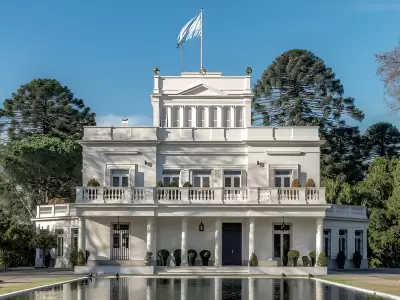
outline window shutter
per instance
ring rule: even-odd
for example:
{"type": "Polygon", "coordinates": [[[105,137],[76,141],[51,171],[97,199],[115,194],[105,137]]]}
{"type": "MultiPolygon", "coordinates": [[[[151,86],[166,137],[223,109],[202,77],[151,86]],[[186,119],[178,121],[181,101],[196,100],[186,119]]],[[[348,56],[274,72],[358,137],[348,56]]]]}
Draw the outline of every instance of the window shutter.
{"type": "Polygon", "coordinates": [[[246,170],[242,170],[241,175],[241,187],[247,187],[247,172],[246,170]]]}
{"type": "Polygon", "coordinates": [[[179,186],[182,187],[184,183],[189,182],[190,182],[189,178],[190,172],[190,170],[186,170],[188,169],[184,170],[181,170],[180,173],[180,179],[179,186]]]}
{"type": "Polygon", "coordinates": [[[129,169],[129,175],[130,187],[135,187],[136,185],[136,179],[137,165],[135,164],[133,168],[129,169]]]}

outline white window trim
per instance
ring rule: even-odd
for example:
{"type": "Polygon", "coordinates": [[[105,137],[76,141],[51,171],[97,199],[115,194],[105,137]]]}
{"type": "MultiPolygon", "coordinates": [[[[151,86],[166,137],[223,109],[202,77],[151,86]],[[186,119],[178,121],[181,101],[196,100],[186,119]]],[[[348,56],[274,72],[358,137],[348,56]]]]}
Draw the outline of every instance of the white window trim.
{"type": "Polygon", "coordinates": [[[285,234],[289,234],[290,236],[290,244],[292,248],[293,246],[293,224],[290,222],[285,223],[285,225],[288,225],[290,229],[288,230],[283,231],[281,230],[275,230],[274,227],[276,225],[282,226],[282,223],[274,222],[272,224],[272,255],[274,255],[274,235],[276,234],[280,234],[280,241],[281,247],[280,251],[281,253],[281,257],[274,257],[275,260],[281,260],[283,257],[283,251],[284,253],[283,244],[283,235],[285,234]]]}
{"type": "MultiPolygon", "coordinates": [[[[129,252],[129,260],[133,259],[132,258],[131,243],[132,245],[132,234],[131,232],[132,228],[131,223],[127,222],[120,222],[119,225],[128,225],[129,242],[128,246],[129,252]]],[[[113,248],[113,243],[114,225],[115,225],[119,224],[116,222],[112,222],[110,228],[110,256],[111,258],[113,249],[117,249],[118,248],[113,248]]],[[[121,245],[122,240],[121,237],[121,231],[120,233],[120,247],[121,245]]]]}
{"type": "Polygon", "coordinates": [[[339,252],[341,251],[340,246],[340,241],[343,237],[345,240],[345,250],[344,252],[347,260],[348,256],[348,236],[349,234],[347,229],[339,229],[338,232],[338,243],[339,249],[338,253],[339,252]],[[340,231],[343,230],[347,233],[344,235],[340,235],[340,231]]]}
{"type": "Polygon", "coordinates": [[[186,122],[184,127],[190,128],[194,127],[193,124],[193,107],[190,106],[185,108],[185,120],[186,122]]]}
{"type": "MultiPolygon", "coordinates": [[[[225,187],[225,178],[229,177],[230,179],[231,177],[231,181],[232,185],[234,182],[234,178],[237,177],[239,178],[239,187],[236,188],[243,188],[242,187],[242,180],[243,170],[234,169],[228,170],[230,169],[223,169],[223,187],[225,187]],[[240,174],[238,175],[225,175],[224,172],[226,171],[240,171],[240,174]]],[[[229,187],[231,188],[235,188],[236,187],[229,187]]]]}
{"type": "Polygon", "coordinates": [[[297,173],[297,177],[298,179],[300,166],[299,164],[270,164],[268,168],[267,169],[267,182],[269,187],[274,187],[274,179],[275,170],[291,170],[292,172],[290,185],[292,182],[294,178],[295,180],[295,173],[297,173]],[[272,184],[273,186],[269,186],[272,184]]]}
{"type": "Polygon", "coordinates": [[[354,251],[356,251],[356,242],[358,239],[361,240],[360,247],[361,245],[360,253],[363,258],[364,250],[365,252],[364,248],[364,244],[363,246],[364,242],[363,240],[364,238],[364,230],[360,229],[356,229],[354,232],[354,251]],[[356,232],[360,232],[361,234],[360,236],[356,236],[356,232]]]}
{"type": "Polygon", "coordinates": [[[136,164],[107,164],[105,170],[104,178],[103,182],[103,186],[106,187],[111,187],[111,185],[112,177],[111,179],[112,174],[112,170],[129,170],[128,187],[132,187],[131,180],[130,175],[131,177],[131,172],[136,172],[137,166],[136,164]]]}
{"type": "Polygon", "coordinates": [[[172,179],[174,177],[178,177],[177,185],[178,184],[179,186],[181,179],[181,169],[165,168],[164,167],[163,171],[166,170],[175,171],[179,171],[179,174],[173,174],[175,175],[169,174],[163,174],[162,172],[162,182],[164,185],[164,178],[169,178],[171,179],[170,182],[172,182],[172,179]]]}
{"type": "Polygon", "coordinates": [[[191,176],[191,183],[193,186],[194,188],[194,178],[196,177],[200,177],[200,187],[203,187],[203,179],[204,177],[208,177],[209,179],[209,184],[211,188],[212,177],[212,170],[210,170],[211,172],[210,174],[193,174],[193,170],[191,173],[192,173],[191,176]]]}
{"type": "Polygon", "coordinates": [[[328,237],[329,245],[327,247],[329,251],[330,249],[329,253],[325,253],[328,259],[331,259],[332,255],[332,230],[327,228],[325,228],[323,229],[324,237],[324,252],[325,250],[325,238],[328,237]],[[325,231],[328,231],[328,235],[325,235],[325,231]]]}

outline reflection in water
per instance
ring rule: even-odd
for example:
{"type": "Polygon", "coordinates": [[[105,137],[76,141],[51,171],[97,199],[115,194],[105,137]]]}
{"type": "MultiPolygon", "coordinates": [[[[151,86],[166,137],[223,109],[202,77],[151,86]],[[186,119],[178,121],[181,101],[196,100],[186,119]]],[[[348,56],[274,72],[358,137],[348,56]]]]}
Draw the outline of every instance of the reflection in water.
{"type": "Polygon", "coordinates": [[[85,280],[50,289],[34,292],[19,296],[8,298],[14,300],[101,300],[105,299],[114,300],[239,300],[329,300],[343,299],[348,300],[359,300],[380,299],[350,291],[311,280],[305,279],[256,279],[252,278],[238,279],[214,278],[207,279],[171,278],[150,278],[122,277],[118,279],[114,278],[99,278],[92,281],[85,280]]]}

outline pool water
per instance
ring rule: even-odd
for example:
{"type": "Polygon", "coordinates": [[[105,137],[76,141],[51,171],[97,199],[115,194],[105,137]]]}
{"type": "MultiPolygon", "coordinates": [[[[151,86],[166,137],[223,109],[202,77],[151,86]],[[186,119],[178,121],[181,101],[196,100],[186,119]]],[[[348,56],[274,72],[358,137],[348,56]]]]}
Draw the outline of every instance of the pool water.
{"type": "Polygon", "coordinates": [[[67,284],[50,289],[32,292],[26,294],[8,298],[12,300],[56,300],[60,299],[67,300],[191,300],[340,300],[366,300],[383,298],[367,295],[308,279],[255,279],[245,278],[241,279],[215,278],[194,279],[188,278],[162,278],[122,277],[117,280],[116,278],[97,278],[67,284]]]}

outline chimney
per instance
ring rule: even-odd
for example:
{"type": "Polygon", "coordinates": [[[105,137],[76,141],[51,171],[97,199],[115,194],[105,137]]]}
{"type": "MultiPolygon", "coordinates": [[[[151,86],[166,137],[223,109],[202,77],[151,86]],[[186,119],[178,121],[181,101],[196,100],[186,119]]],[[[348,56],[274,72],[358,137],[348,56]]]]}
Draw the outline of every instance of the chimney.
{"type": "Polygon", "coordinates": [[[128,119],[123,119],[121,125],[123,127],[128,127],[128,119]]]}

